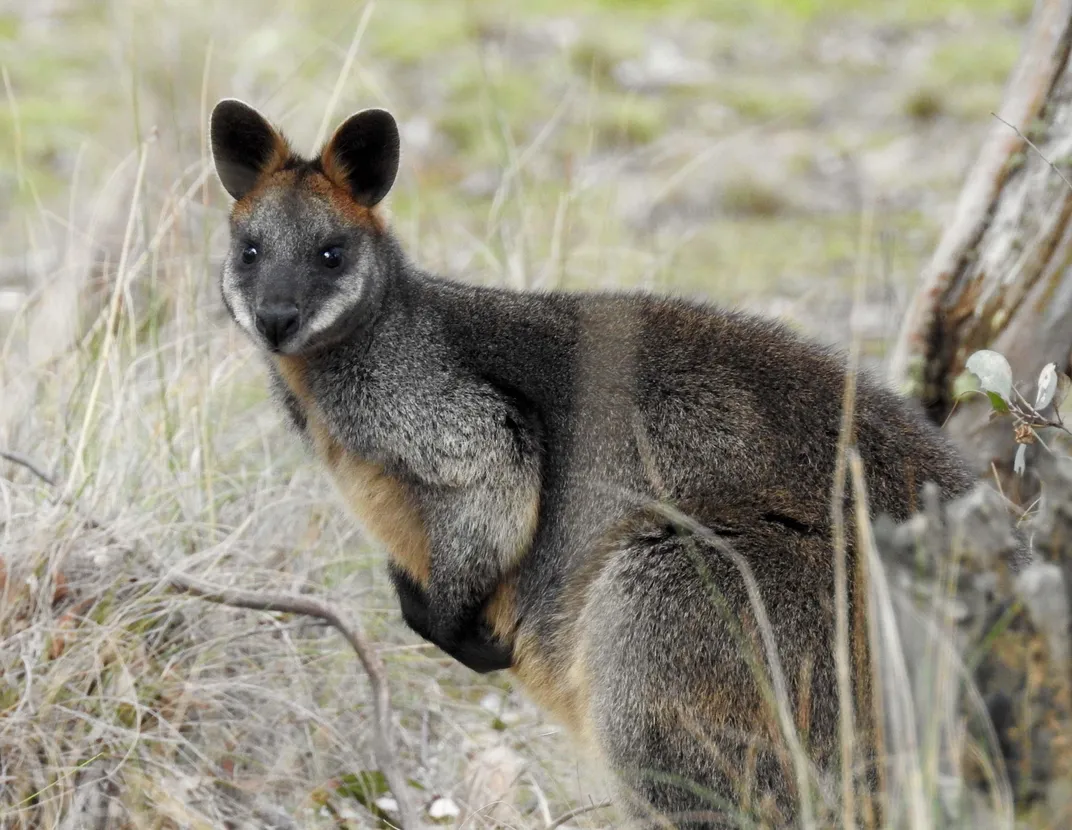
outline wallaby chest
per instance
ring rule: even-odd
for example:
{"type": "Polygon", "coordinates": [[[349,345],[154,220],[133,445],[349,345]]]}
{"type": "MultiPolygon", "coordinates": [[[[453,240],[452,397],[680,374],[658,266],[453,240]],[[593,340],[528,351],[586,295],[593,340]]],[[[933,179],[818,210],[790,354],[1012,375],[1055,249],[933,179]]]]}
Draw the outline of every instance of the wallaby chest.
{"type": "Polygon", "coordinates": [[[276,359],[276,367],[284,383],[296,401],[305,422],[305,431],[318,457],[331,475],[339,491],[349,507],[366,529],[386,547],[392,560],[422,586],[428,581],[430,566],[430,548],[428,535],[414,499],[404,483],[388,473],[382,464],[351,452],[334,435],[310,388],[306,366],[301,359],[282,356],[276,359]]]}

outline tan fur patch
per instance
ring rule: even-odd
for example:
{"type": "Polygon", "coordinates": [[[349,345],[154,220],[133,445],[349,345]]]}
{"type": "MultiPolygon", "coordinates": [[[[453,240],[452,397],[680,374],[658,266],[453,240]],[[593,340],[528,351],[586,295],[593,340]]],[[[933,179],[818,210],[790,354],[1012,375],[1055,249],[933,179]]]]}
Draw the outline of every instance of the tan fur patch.
{"type": "Polygon", "coordinates": [[[514,674],[534,702],[567,728],[578,743],[591,749],[595,747],[595,736],[590,709],[591,701],[590,680],[585,662],[586,650],[581,622],[589,600],[589,589],[621,548],[638,519],[631,517],[608,531],[601,542],[589,551],[582,566],[568,578],[561,591],[559,626],[550,642],[537,638],[533,631],[519,630],[514,645],[514,674]]]}
{"type": "Polygon", "coordinates": [[[522,515],[521,517],[517,548],[515,552],[515,563],[520,561],[523,556],[531,549],[537,530],[540,510],[540,488],[539,483],[534,481],[530,491],[519,498],[519,502],[524,499],[523,503],[519,503],[519,511],[522,515]]]}
{"type": "Polygon", "coordinates": [[[343,163],[333,146],[334,135],[321,151],[320,158],[321,165],[327,178],[336,186],[344,189],[348,187],[349,176],[351,171],[350,167],[343,163]]]}
{"type": "Polygon", "coordinates": [[[246,219],[251,214],[254,206],[267,190],[277,188],[284,188],[293,187],[296,181],[296,174],[294,170],[279,170],[275,168],[268,168],[258,179],[253,188],[240,199],[235,202],[232,208],[232,219],[246,219]]]}
{"type": "Polygon", "coordinates": [[[516,603],[516,585],[512,578],[501,583],[492,598],[486,612],[486,618],[488,623],[497,637],[506,642],[511,642],[515,636],[518,619],[516,603]]]}
{"type": "Polygon", "coordinates": [[[302,360],[293,357],[281,356],[275,359],[281,376],[300,403],[306,415],[308,429],[318,453],[328,468],[349,507],[369,532],[385,545],[392,560],[422,586],[427,585],[430,569],[430,543],[425,529],[410,495],[400,483],[385,473],[381,465],[361,459],[348,452],[330,433],[306,385],[302,360]]]}
{"type": "Polygon", "coordinates": [[[569,634],[555,639],[573,640],[570,659],[566,660],[545,642],[540,642],[532,632],[518,630],[515,581],[511,577],[501,585],[488,606],[486,617],[497,637],[513,644],[513,675],[535,701],[571,731],[580,744],[594,746],[592,733],[586,708],[589,700],[588,686],[583,664],[579,657],[579,644],[569,634]]]}
{"type": "Polygon", "coordinates": [[[570,632],[560,639],[573,641],[567,654],[552,654],[545,644],[541,644],[531,631],[521,631],[515,640],[513,672],[533,701],[569,730],[575,740],[584,745],[594,746],[594,732],[589,711],[590,699],[589,683],[583,660],[583,646],[570,632]]]}

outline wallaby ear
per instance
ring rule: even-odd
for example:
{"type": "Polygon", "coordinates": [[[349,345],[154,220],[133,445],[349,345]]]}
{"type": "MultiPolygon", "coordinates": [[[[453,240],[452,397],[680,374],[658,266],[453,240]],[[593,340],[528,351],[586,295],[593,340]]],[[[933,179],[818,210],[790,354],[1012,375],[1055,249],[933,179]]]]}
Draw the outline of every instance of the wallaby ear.
{"type": "Polygon", "coordinates": [[[367,109],[351,116],[337,129],[321,151],[321,165],[329,179],[348,190],[357,203],[368,208],[374,207],[386,196],[393,184],[398,170],[400,154],[400,140],[397,125],[392,115],[382,109],[367,109]]]}
{"type": "Polygon", "coordinates": [[[250,106],[236,99],[224,99],[217,103],[210,117],[210,139],[215,169],[224,188],[237,200],[249,193],[260,176],[283,161],[290,154],[286,140],[263,116],[250,106]]]}

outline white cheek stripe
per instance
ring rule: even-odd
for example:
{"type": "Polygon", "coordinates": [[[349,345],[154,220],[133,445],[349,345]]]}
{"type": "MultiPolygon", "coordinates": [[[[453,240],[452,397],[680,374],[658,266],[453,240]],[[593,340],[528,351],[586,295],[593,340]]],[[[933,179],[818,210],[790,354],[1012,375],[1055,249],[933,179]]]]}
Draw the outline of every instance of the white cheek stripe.
{"type": "Polygon", "coordinates": [[[367,246],[363,245],[359,251],[355,271],[343,280],[336,284],[335,291],[317,310],[315,314],[302,326],[298,338],[295,342],[287,344],[288,351],[301,348],[314,338],[331,328],[341,317],[355,308],[364,298],[368,281],[371,276],[372,263],[367,252],[367,246]]]}
{"type": "Polygon", "coordinates": [[[222,292],[231,308],[237,324],[255,339],[257,335],[252,312],[243,295],[238,288],[230,271],[225,269],[222,281],[222,292]]]}
{"type": "Polygon", "coordinates": [[[338,286],[336,292],[325,302],[321,306],[307,324],[303,328],[303,340],[307,340],[327,330],[333,325],[346,313],[352,309],[362,300],[366,281],[362,274],[354,274],[342,284],[338,286]]]}

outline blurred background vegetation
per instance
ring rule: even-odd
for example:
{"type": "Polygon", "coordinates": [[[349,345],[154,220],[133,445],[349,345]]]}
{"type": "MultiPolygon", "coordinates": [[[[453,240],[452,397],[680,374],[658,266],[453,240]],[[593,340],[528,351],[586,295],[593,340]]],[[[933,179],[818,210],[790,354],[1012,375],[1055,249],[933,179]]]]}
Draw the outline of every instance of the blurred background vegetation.
{"type": "MultiPolygon", "coordinates": [[[[32,249],[42,256],[62,245],[62,220],[82,208],[149,136],[146,200],[200,173],[206,108],[222,95],[240,97],[269,112],[304,150],[311,150],[329,101],[333,120],[367,105],[385,106],[396,113],[404,128],[404,170],[391,202],[397,227],[412,251],[430,267],[456,274],[537,286],[650,285],[768,307],[815,329],[844,337],[863,206],[874,207],[879,246],[859,323],[871,352],[881,352],[905,297],[949,208],[1015,61],[1030,0],[547,0],[511,4],[486,0],[391,0],[374,6],[319,0],[257,3],[142,0],[7,2],[0,14],[6,105],[0,109],[0,235],[6,262],[32,249]]],[[[223,207],[214,181],[206,198],[211,209],[223,207]]]]}
{"type": "MultiPolygon", "coordinates": [[[[0,447],[29,455],[57,484],[49,486],[21,465],[0,464],[0,827],[362,827],[372,822],[369,806],[382,790],[368,745],[367,690],[337,636],[305,621],[215,608],[162,590],[161,573],[178,566],[221,582],[315,592],[346,603],[382,647],[395,696],[403,758],[423,805],[449,821],[457,804],[484,807],[486,820],[543,828],[554,814],[598,800],[601,786],[549,722],[500,678],[468,674],[404,629],[377,551],[368,547],[265,400],[263,370],[221,309],[215,275],[226,236],[226,198],[210,172],[204,133],[209,110],[220,97],[240,97],[269,114],[304,152],[348,113],[369,105],[390,108],[403,128],[403,166],[389,203],[395,228],[420,265],[461,279],[531,288],[644,287],[693,295],[772,313],[835,343],[859,333],[872,360],[882,356],[996,109],[1030,12],[1031,0],[424,0],[383,0],[368,4],[322,0],[0,0],[0,62],[5,100],[0,109],[0,447]],[[865,276],[861,303],[852,304],[855,277],[865,276]]],[[[592,812],[572,824],[598,827],[606,818],[592,812]]]]}

